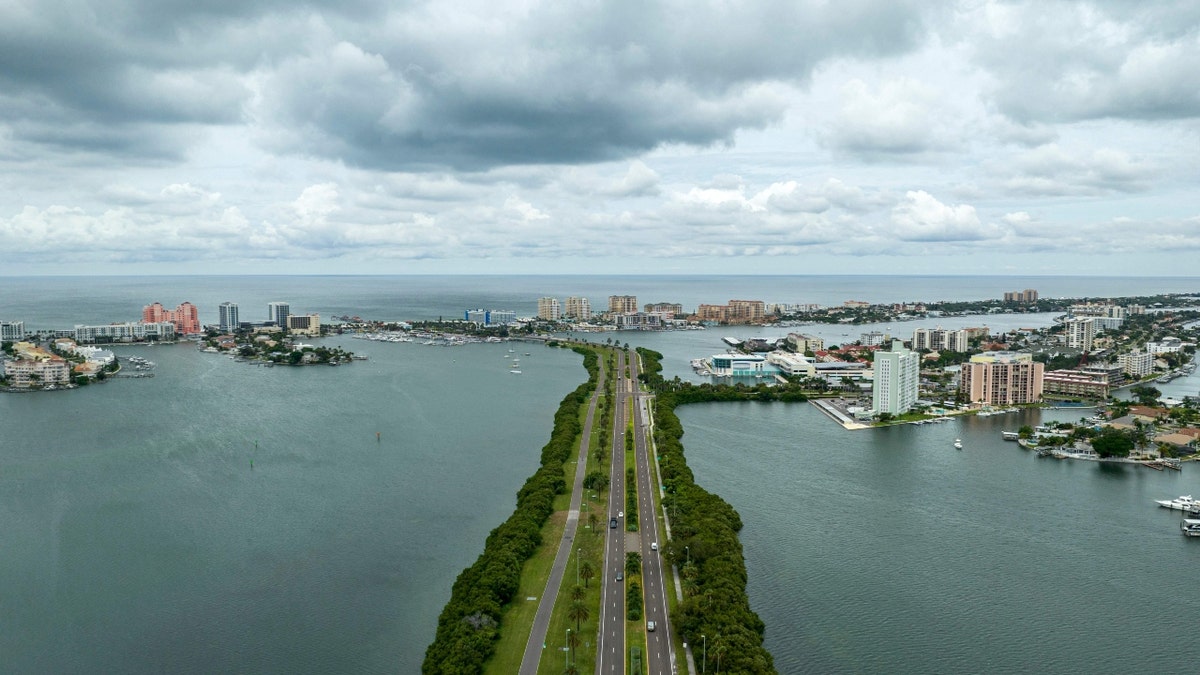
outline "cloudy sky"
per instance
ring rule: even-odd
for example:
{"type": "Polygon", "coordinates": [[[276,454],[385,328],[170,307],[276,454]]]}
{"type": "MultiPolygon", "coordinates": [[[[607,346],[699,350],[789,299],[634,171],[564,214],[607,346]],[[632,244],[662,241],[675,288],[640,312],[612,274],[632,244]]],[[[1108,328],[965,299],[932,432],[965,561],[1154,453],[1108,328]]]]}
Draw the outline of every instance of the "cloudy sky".
{"type": "Polygon", "coordinates": [[[1192,1],[789,0],[760,2],[308,0],[0,0],[0,274],[127,273],[860,273],[1200,275],[1200,3],[1192,1]]]}

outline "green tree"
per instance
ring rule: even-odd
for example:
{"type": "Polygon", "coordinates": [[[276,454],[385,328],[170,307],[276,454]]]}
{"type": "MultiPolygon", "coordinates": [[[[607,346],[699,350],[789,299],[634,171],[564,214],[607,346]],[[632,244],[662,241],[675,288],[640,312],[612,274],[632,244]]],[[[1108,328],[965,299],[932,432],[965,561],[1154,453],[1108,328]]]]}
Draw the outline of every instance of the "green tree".
{"type": "Polygon", "coordinates": [[[1109,428],[1103,431],[1091,440],[1091,444],[1096,453],[1102,457],[1127,457],[1135,446],[1131,436],[1121,431],[1109,428]]]}
{"type": "Polygon", "coordinates": [[[590,610],[586,604],[580,601],[575,601],[568,607],[567,614],[568,619],[576,622],[576,632],[580,631],[582,621],[590,619],[590,610]]]}
{"type": "Polygon", "coordinates": [[[1130,392],[1138,401],[1141,405],[1150,406],[1154,406],[1158,404],[1158,400],[1161,395],[1161,391],[1154,387],[1142,385],[1131,387],[1130,392]]]}
{"type": "Polygon", "coordinates": [[[596,572],[592,562],[584,560],[580,563],[579,570],[579,574],[585,583],[585,588],[588,584],[589,580],[595,576],[596,572]]]}
{"type": "Polygon", "coordinates": [[[1034,429],[1029,425],[1024,425],[1019,428],[1018,433],[1018,437],[1022,439],[1028,439],[1032,437],[1034,433],[1034,429]]]}

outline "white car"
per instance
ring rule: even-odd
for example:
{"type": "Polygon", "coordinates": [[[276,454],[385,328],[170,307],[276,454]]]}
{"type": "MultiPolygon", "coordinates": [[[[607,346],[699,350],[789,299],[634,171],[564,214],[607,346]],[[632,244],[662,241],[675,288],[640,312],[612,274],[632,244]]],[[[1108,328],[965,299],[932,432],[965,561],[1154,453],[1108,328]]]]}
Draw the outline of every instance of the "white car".
{"type": "Polygon", "coordinates": [[[652,542],[651,545],[651,550],[656,551],[658,550],[658,546],[657,542],[652,542]]]}
{"type": "Polygon", "coordinates": [[[623,518],[623,511],[619,511],[618,516],[619,518],[623,518]]]}

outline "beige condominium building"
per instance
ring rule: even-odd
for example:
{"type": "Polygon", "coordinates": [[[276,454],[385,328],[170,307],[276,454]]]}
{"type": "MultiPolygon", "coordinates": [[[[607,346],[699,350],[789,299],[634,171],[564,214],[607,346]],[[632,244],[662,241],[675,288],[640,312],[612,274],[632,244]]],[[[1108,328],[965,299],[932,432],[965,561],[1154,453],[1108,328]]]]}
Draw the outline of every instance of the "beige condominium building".
{"type": "Polygon", "coordinates": [[[1031,354],[1005,351],[991,351],[972,356],[968,363],[963,365],[961,373],[961,390],[971,403],[984,403],[992,405],[1011,405],[1037,402],[1042,397],[1044,365],[1033,360],[1031,354]]]}

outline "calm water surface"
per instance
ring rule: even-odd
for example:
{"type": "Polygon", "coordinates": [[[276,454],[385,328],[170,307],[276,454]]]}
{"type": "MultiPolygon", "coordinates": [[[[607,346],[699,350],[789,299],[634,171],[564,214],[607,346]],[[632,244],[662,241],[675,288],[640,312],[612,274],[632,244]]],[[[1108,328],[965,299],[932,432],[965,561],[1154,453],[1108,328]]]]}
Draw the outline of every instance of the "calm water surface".
{"type": "Polygon", "coordinates": [[[518,486],[534,471],[558,402],[585,377],[578,354],[530,344],[519,376],[508,374],[505,345],[442,348],[344,339],[341,344],[371,359],[336,368],[262,368],[203,353],[189,345],[118,348],[119,353],[144,355],[159,364],[153,380],[118,380],[73,391],[0,395],[0,543],[1,661],[5,672],[417,672],[455,575],[478,556],[487,533],[512,511],[518,486]]]}
{"type": "MultiPolygon", "coordinates": [[[[338,368],[259,368],[182,345],[117,349],[158,362],[155,379],[116,381],[75,391],[0,396],[0,670],[11,672],[416,672],[456,575],[480,553],[486,534],[511,512],[517,488],[535,468],[559,400],[586,377],[577,354],[526,346],[520,376],[507,373],[507,344],[446,348],[329,339],[371,359],[338,368]]],[[[1200,607],[1189,581],[1200,547],[1178,535],[1177,519],[1151,501],[1200,491],[1193,465],[1178,473],[1040,460],[999,439],[999,431],[1037,420],[1037,413],[868,432],[844,432],[807,405],[738,404],[682,408],[688,455],[700,483],[728,499],[742,514],[752,605],[767,623],[767,642],[782,672],[1193,672],[1200,654],[1187,630],[1200,607]]],[[[1200,289],[1200,280],[976,277],[266,277],[86,278],[0,279],[0,319],[42,329],[137,319],[145,303],[192,301],[210,323],[221,301],[239,302],[244,320],[265,319],[267,301],[291,301],[293,311],[397,319],[456,317],[469,307],[505,308],[529,315],[540,295],[585,295],[600,307],[609,294],[638,294],[639,301],[714,302],[746,297],[785,302],[981,299],[1032,286],[1046,295],[1124,295],[1200,289]]],[[[619,340],[663,351],[667,377],[694,378],[687,361],[723,350],[722,335],[780,337],[781,330],[732,329],[658,334],[621,333],[619,340]]],[[[1049,316],[1021,315],[892,324],[902,337],[921,325],[1038,326],[1049,316]]],[[[805,327],[831,341],[849,341],[873,327],[805,327]]],[[[1171,392],[1200,389],[1200,378],[1173,382],[1171,392]]]]}
{"type": "Polygon", "coordinates": [[[844,432],[809,404],[747,404],[697,405],[680,408],[689,462],[699,482],[729,500],[741,513],[751,604],[767,624],[767,645],[783,673],[1067,673],[1194,672],[1200,649],[1171,618],[1200,614],[1200,594],[1194,591],[1191,574],[1200,558],[1200,543],[1180,536],[1177,515],[1155,506],[1153,500],[1200,492],[1195,465],[1173,472],[1039,458],[1000,438],[1000,431],[1050,418],[1079,419],[1075,411],[1033,412],[873,431],[844,432]],[[954,450],[953,439],[963,438],[964,450],[954,450]]]}

